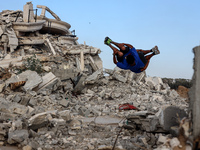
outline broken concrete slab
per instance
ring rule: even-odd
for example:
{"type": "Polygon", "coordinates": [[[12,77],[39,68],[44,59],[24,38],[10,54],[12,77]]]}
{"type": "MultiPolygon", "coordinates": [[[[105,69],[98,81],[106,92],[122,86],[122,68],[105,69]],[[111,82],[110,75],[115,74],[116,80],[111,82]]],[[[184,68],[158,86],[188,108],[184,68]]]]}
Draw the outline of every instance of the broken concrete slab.
{"type": "Polygon", "coordinates": [[[45,112],[37,114],[31,117],[28,121],[29,127],[34,130],[42,127],[46,126],[47,122],[48,124],[48,120],[47,116],[48,114],[52,114],[54,115],[58,112],[56,111],[47,111],[49,112],[45,112]]]}
{"type": "Polygon", "coordinates": [[[96,71],[92,74],[93,75],[88,76],[85,81],[85,84],[95,84],[93,83],[97,82],[97,80],[103,75],[103,71],[104,70],[100,69],[96,71]]]}
{"type": "Polygon", "coordinates": [[[65,106],[63,107],[68,107],[69,103],[70,102],[65,99],[63,99],[60,101],[60,105],[65,106]]]}
{"type": "Polygon", "coordinates": [[[112,76],[113,77],[118,80],[124,83],[127,81],[127,78],[123,77],[123,76],[116,72],[114,72],[112,76]]]}
{"type": "Polygon", "coordinates": [[[14,76],[7,80],[6,79],[6,84],[9,85],[10,83],[14,83],[22,81],[26,81],[25,86],[24,84],[23,88],[25,91],[29,91],[36,87],[41,83],[42,83],[42,79],[37,73],[37,72],[29,70],[26,71],[21,73],[22,74],[16,75],[14,76]]]}
{"type": "Polygon", "coordinates": [[[73,88],[72,92],[77,93],[81,93],[82,91],[85,87],[85,79],[87,78],[85,74],[80,74],[82,75],[78,76],[78,80],[77,78],[76,83],[74,86],[74,90],[73,88]]]}
{"type": "Polygon", "coordinates": [[[52,68],[52,70],[51,70],[53,74],[62,80],[67,80],[71,78],[72,79],[78,75],[78,72],[76,70],[72,69],[58,69],[52,68]]]}
{"type": "Polygon", "coordinates": [[[59,78],[58,78],[51,72],[48,73],[42,77],[42,83],[40,83],[37,87],[32,90],[40,92],[39,91],[46,88],[47,89],[51,89],[51,91],[52,91],[56,90],[56,86],[57,88],[59,84],[59,78]],[[55,85],[58,84],[57,86],[55,85]]]}
{"type": "Polygon", "coordinates": [[[8,134],[8,143],[11,144],[17,143],[21,143],[26,140],[28,139],[29,135],[28,130],[24,129],[20,130],[10,131],[8,134]]]}
{"type": "Polygon", "coordinates": [[[11,65],[16,66],[20,66],[24,63],[22,63],[23,57],[21,56],[16,57],[18,58],[11,58],[11,57],[8,53],[4,59],[0,61],[0,67],[5,68],[7,68],[11,65]]]}
{"type": "Polygon", "coordinates": [[[178,126],[179,124],[178,120],[180,120],[185,117],[187,117],[187,113],[182,109],[178,107],[174,106],[165,106],[163,107],[162,107],[156,115],[159,119],[160,125],[162,125],[163,129],[167,131],[170,131],[170,128],[173,126],[178,126]]]}
{"type": "Polygon", "coordinates": [[[63,119],[67,121],[71,120],[71,115],[69,110],[65,110],[58,112],[59,116],[63,119]]]}
{"type": "Polygon", "coordinates": [[[80,54],[81,50],[83,53],[84,54],[90,54],[95,55],[100,53],[102,51],[100,49],[94,48],[92,49],[86,49],[76,50],[72,50],[64,51],[65,54],[74,54],[72,55],[80,54]]]}

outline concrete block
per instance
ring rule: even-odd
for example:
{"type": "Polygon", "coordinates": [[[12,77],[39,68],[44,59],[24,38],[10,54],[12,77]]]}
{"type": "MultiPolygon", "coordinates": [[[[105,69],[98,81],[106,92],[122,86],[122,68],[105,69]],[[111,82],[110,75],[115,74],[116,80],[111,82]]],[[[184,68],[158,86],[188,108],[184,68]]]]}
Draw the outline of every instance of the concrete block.
{"type": "Polygon", "coordinates": [[[22,63],[22,58],[24,57],[20,56],[16,58],[11,58],[9,54],[7,54],[5,58],[4,56],[4,59],[0,61],[0,67],[4,68],[8,68],[10,64],[11,65],[12,64],[14,66],[20,66],[24,63],[22,63]]]}
{"type": "Polygon", "coordinates": [[[78,120],[72,120],[69,125],[71,129],[81,129],[82,122],[78,120]]]}
{"type": "Polygon", "coordinates": [[[85,74],[81,74],[79,77],[78,81],[76,83],[76,85],[75,85],[73,90],[71,91],[77,93],[81,93],[82,91],[85,87],[85,83],[86,75],[85,74]]]}
{"type": "Polygon", "coordinates": [[[174,137],[176,138],[172,138],[170,141],[170,145],[172,149],[173,148],[180,145],[180,140],[179,142],[178,138],[174,137]]]}
{"type": "Polygon", "coordinates": [[[51,70],[54,75],[62,80],[67,80],[71,78],[72,79],[78,75],[78,74],[77,70],[71,69],[53,69],[51,70]]]}
{"type": "Polygon", "coordinates": [[[13,98],[13,102],[19,103],[21,100],[22,99],[20,95],[19,97],[19,94],[16,94],[13,98]]]}
{"type": "Polygon", "coordinates": [[[54,118],[50,120],[50,123],[54,125],[55,126],[65,125],[66,123],[67,122],[63,119],[60,119],[54,118]]]}
{"type": "Polygon", "coordinates": [[[48,122],[47,116],[48,114],[52,114],[54,115],[58,112],[56,111],[50,111],[41,113],[35,115],[30,118],[29,117],[28,123],[30,128],[34,130],[42,127],[46,126],[46,125],[48,122]]]}
{"type": "Polygon", "coordinates": [[[25,86],[24,84],[23,88],[25,91],[29,91],[36,87],[37,86],[41,83],[42,83],[42,79],[37,73],[37,72],[29,70],[25,70],[27,71],[21,73],[21,74],[14,76],[7,80],[6,83],[8,86],[11,83],[15,83],[21,81],[26,81],[25,86]]]}
{"type": "Polygon", "coordinates": [[[146,75],[146,73],[145,72],[141,72],[138,76],[137,74],[136,81],[137,83],[141,82],[144,78],[146,75]]]}
{"type": "Polygon", "coordinates": [[[39,92],[41,90],[46,88],[47,89],[51,89],[52,91],[56,89],[54,89],[56,84],[58,84],[59,80],[52,72],[47,73],[45,76],[42,77],[42,82],[38,85],[39,86],[35,88],[34,91],[38,91],[39,92]]]}
{"type": "Polygon", "coordinates": [[[104,69],[104,72],[110,75],[113,75],[114,71],[115,70],[109,69],[104,69]]]}
{"type": "Polygon", "coordinates": [[[145,78],[146,85],[147,83],[151,88],[152,89],[156,89],[154,90],[160,91],[162,86],[163,86],[163,82],[161,78],[157,77],[149,77],[145,78]]]}
{"type": "Polygon", "coordinates": [[[127,80],[127,78],[123,77],[123,76],[116,72],[113,72],[115,73],[111,76],[113,77],[119,81],[123,82],[124,84],[127,80]]]}
{"type": "Polygon", "coordinates": [[[167,137],[162,135],[163,134],[159,134],[159,137],[157,141],[157,144],[165,144],[167,141],[167,137]]]}
{"type": "Polygon", "coordinates": [[[22,150],[32,150],[32,147],[28,145],[27,145],[23,147],[22,150]]]}
{"type": "Polygon", "coordinates": [[[163,82],[161,78],[159,77],[154,77],[152,78],[154,82],[154,83],[163,85],[163,82]]]}
{"type": "Polygon", "coordinates": [[[98,78],[99,79],[102,74],[103,76],[103,71],[104,70],[100,69],[96,71],[95,71],[92,75],[88,76],[85,81],[85,84],[92,84],[96,82],[97,80],[98,82],[98,78]]]}
{"type": "Polygon", "coordinates": [[[60,105],[65,106],[63,107],[68,107],[69,103],[69,101],[65,99],[63,99],[60,101],[60,105]]]}
{"type": "Polygon", "coordinates": [[[28,112],[28,108],[25,109],[21,107],[22,108],[14,107],[12,111],[14,111],[12,112],[18,114],[22,115],[26,114],[28,112]]]}
{"type": "Polygon", "coordinates": [[[170,128],[173,126],[179,126],[178,119],[180,119],[180,120],[185,117],[187,117],[187,116],[186,112],[182,109],[178,108],[180,107],[172,106],[165,106],[163,107],[159,110],[160,111],[156,113],[156,115],[159,119],[160,125],[162,125],[163,129],[167,131],[170,131],[170,128]]]}
{"type": "Polygon", "coordinates": [[[36,106],[38,102],[37,99],[31,98],[28,104],[29,105],[32,107],[36,106]]]}
{"type": "Polygon", "coordinates": [[[175,97],[175,98],[179,96],[179,95],[174,89],[170,91],[169,96],[171,97],[175,97]]]}
{"type": "Polygon", "coordinates": [[[8,134],[8,143],[11,144],[17,143],[21,143],[26,140],[28,139],[29,135],[28,130],[23,129],[21,130],[10,131],[8,134]]]}
{"type": "Polygon", "coordinates": [[[71,120],[71,115],[69,110],[66,110],[58,112],[59,116],[63,119],[67,121],[71,120]]]}

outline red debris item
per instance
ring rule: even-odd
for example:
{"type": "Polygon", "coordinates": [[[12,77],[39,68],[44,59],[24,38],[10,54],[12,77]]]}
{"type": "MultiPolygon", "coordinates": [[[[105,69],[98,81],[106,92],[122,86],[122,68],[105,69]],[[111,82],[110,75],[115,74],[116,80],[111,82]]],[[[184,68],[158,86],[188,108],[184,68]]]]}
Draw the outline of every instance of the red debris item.
{"type": "Polygon", "coordinates": [[[120,104],[119,106],[119,110],[139,110],[139,109],[132,105],[128,103],[124,103],[126,104],[120,104]]]}

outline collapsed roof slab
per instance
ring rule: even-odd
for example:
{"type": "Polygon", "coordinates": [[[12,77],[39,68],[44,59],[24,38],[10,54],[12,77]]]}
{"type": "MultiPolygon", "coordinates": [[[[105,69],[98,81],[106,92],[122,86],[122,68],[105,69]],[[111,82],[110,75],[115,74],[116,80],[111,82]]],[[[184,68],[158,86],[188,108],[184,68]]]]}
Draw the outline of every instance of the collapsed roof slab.
{"type": "Polygon", "coordinates": [[[71,25],[65,22],[56,20],[54,19],[44,18],[38,17],[37,20],[46,20],[45,24],[44,25],[40,31],[46,33],[56,34],[63,35],[70,34],[69,28],[70,30],[71,25]]]}
{"type": "Polygon", "coordinates": [[[39,45],[44,43],[44,41],[43,37],[23,37],[21,36],[19,40],[19,45],[39,45]]]}
{"type": "Polygon", "coordinates": [[[47,7],[46,6],[38,5],[37,4],[37,8],[41,8],[42,10],[41,15],[39,16],[37,16],[37,20],[46,20],[46,22],[41,31],[41,32],[54,34],[58,34],[63,35],[70,34],[72,33],[68,30],[71,28],[71,25],[63,21],[61,21],[61,19],[51,10],[47,7]],[[45,15],[46,11],[47,11],[56,19],[52,19],[45,17],[45,15]]]}
{"type": "Polygon", "coordinates": [[[37,31],[41,29],[42,29],[43,26],[46,21],[44,20],[39,20],[36,22],[28,22],[30,23],[22,22],[13,22],[13,28],[15,31],[24,32],[32,32],[37,31]]]}

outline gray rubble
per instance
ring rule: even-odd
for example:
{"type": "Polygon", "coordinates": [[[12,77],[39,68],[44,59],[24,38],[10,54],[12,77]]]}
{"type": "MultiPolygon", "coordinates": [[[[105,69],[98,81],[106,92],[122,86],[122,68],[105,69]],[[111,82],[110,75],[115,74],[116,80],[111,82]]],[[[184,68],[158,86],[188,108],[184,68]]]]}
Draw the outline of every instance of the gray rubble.
{"type": "Polygon", "coordinates": [[[188,106],[187,99],[181,97],[158,77],[147,77],[145,72],[138,74],[128,71],[122,70],[116,67],[114,70],[108,69],[103,69],[102,62],[99,56],[100,49],[77,42],[78,38],[69,30],[71,25],[63,21],[51,10],[45,6],[38,5],[37,8],[41,8],[42,12],[40,16],[36,16],[32,10],[28,18],[27,12],[34,7],[30,1],[26,3],[23,11],[12,11],[6,10],[0,13],[0,38],[1,58],[0,65],[1,69],[0,96],[0,137],[1,145],[15,145],[21,148],[26,149],[46,150],[53,149],[81,149],[112,149],[114,145],[116,149],[139,149],[143,147],[147,149],[157,149],[165,147],[169,149],[171,147],[180,146],[180,140],[171,137],[179,135],[179,128],[184,128],[184,133],[188,133],[185,119],[188,113],[188,106]],[[139,109],[136,110],[120,110],[119,106],[126,103],[132,104],[139,109]],[[56,19],[51,19],[44,17],[47,10],[56,19]],[[50,20],[54,26],[49,31],[48,22],[50,20]],[[178,126],[182,120],[184,126],[178,126]]]}
{"type": "MultiPolygon", "coordinates": [[[[2,135],[4,143],[14,144],[19,144],[22,146],[30,146],[34,149],[42,148],[43,149],[65,149],[70,147],[72,149],[100,149],[113,146],[116,136],[119,132],[120,127],[124,127],[117,141],[116,148],[123,149],[130,149],[134,146],[133,142],[147,148],[155,148],[162,143],[158,142],[155,146],[154,144],[160,136],[168,135],[172,127],[179,125],[174,114],[179,114],[180,119],[186,117],[188,105],[185,99],[176,94],[169,88],[169,86],[161,82],[154,84],[155,81],[148,79],[148,83],[145,76],[138,84],[133,78],[131,82],[121,82],[111,75],[107,76],[102,75],[97,78],[94,78],[90,84],[85,83],[83,89],[79,95],[72,95],[73,88],[62,88],[67,84],[60,84],[58,88],[52,92],[52,90],[44,87],[43,92],[28,91],[21,90],[16,92],[11,90],[7,87],[6,89],[10,94],[2,92],[1,105],[1,117],[2,125],[9,124],[9,126],[3,130],[2,135]],[[133,105],[140,109],[140,111],[137,110],[119,111],[119,105],[123,103],[128,103],[133,105]],[[149,141],[149,137],[144,133],[149,132],[152,141],[149,141]],[[169,117],[173,117],[172,121],[169,121],[169,117]],[[105,119],[110,115],[111,119],[105,119]],[[101,117],[102,122],[97,119],[101,117]],[[159,83],[160,88],[156,88],[159,83]],[[92,118],[89,120],[85,119],[87,118],[92,118]],[[8,132],[8,140],[6,138],[8,132]],[[104,120],[107,121],[104,125],[104,120]],[[172,115],[170,116],[169,111],[172,115]]],[[[115,72],[121,75],[125,72],[121,70],[122,71],[115,72]]],[[[156,77],[159,82],[161,79],[156,77]]]]}

